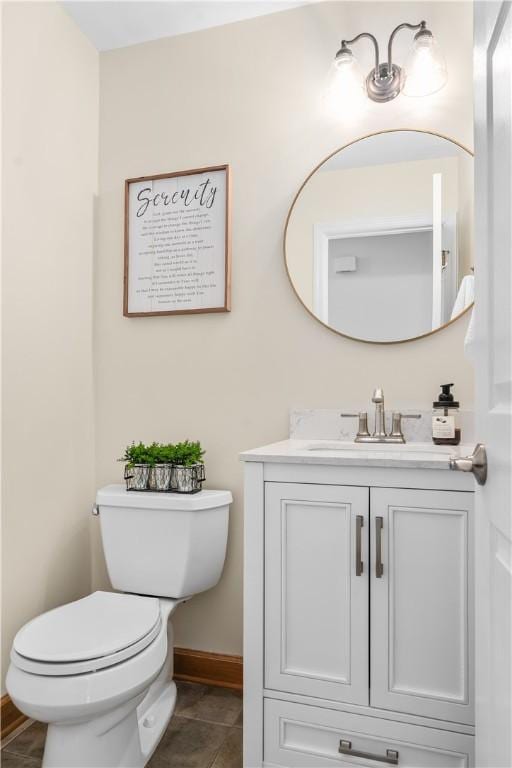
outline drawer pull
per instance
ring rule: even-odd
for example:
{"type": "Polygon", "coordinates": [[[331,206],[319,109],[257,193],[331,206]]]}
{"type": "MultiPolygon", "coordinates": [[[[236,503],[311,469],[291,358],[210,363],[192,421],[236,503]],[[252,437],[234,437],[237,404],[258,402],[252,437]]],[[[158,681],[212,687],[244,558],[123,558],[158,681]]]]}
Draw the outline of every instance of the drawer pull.
{"type": "Polygon", "coordinates": [[[398,765],[399,761],[399,752],[388,748],[385,756],[363,751],[352,750],[352,741],[341,739],[339,747],[339,753],[355,757],[359,757],[368,759],[393,765],[398,765]]]}
{"type": "Polygon", "coordinates": [[[361,531],[364,524],[362,515],[357,515],[356,518],[356,571],[355,569],[356,576],[361,576],[363,572],[363,564],[361,556],[361,531]]]}
{"type": "Polygon", "coordinates": [[[378,516],[375,518],[376,536],[376,562],[375,566],[376,570],[376,578],[382,578],[384,570],[382,560],[382,540],[383,518],[378,516]]]}

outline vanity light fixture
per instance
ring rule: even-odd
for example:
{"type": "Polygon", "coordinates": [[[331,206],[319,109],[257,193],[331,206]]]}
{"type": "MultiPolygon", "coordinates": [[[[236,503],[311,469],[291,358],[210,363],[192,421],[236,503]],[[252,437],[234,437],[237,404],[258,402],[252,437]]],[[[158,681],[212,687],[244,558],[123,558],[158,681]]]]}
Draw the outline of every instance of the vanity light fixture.
{"type": "Polygon", "coordinates": [[[446,65],[441,51],[425,21],[418,24],[402,23],[395,28],[389,38],[387,49],[387,61],[381,63],[378,41],[374,35],[364,32],[349,40],[342,40],[341,47],[336,54],[334,62],[338,92],[351,90],[362,87],[364,78],[353,52],[349,46],[366,37],[373,43],[375,54],[375,66],[365,79],[366,93],[371,100],[378,102],[385,102],[395,99],[401,92],[409,96],[425,96],[436,92],[445,85],[447,78],[446,65]],[[392,48],[395,35],[403,29],[417,30],[414,37],[412,49],[404,67],[398,66],[392,59],[392,48]]]}

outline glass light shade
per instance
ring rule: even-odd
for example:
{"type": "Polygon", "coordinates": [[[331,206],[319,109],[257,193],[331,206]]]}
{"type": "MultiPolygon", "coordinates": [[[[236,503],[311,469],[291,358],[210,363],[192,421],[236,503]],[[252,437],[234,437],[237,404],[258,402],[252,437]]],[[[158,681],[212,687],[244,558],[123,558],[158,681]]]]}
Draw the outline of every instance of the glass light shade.
{"type": "Polygon", "coordinates": [[[331,98],[346,101],[360,98],[364,93],[364,76],[360,67],[356,59],[351,52],[347,50],[346,52],[338,53],[331,67],[329,74],[328,90],[331,98]]]}
{"type": "Polygon", "coordinates": [[[447,70],[443,54],[433,36],[429,34],[420,34],[415,38],[412,50],[405,65],[405,82],[403,93],[408,96],[426,96],[438,92],[447,82],[447,70]]]}

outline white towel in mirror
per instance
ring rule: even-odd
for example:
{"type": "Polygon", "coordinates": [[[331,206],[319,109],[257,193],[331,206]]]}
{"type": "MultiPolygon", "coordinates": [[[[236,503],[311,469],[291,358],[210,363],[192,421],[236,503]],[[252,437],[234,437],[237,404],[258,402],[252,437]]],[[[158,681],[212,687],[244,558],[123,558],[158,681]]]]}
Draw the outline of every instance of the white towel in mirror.
{"type": "Polygon", "coordinates": [[[457,316],[474,301],[474,275],[466,275],[462,280],[453,308],[451,315],[451,319],[453,319],[457,316]]]}

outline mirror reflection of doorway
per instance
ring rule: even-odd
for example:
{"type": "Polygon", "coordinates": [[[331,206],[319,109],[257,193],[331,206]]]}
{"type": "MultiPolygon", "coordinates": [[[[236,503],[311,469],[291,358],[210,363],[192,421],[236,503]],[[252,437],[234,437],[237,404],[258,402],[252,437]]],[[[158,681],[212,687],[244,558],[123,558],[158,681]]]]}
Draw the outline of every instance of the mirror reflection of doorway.
{"type": "Polygon", "coordinates": [[[451,321],[456,303],[459,272],[457,241],[457,212],[443,211],[443,180],[441,172],[432,175],[432,209],[423,215],[411,217],[394,217],[360,220],[357,226],[340,223],[315,224],[313,311],[331,327],[351,336],[380,341],[392,341],[407,334],[411,337],[420,336],[451,321]]]}
{"type": "Polygon", "coordinates": [[[390,340],[404,336],[404,312],[407,317],[407,331],[412,335],[419,335],[430,327],[432,312],[432,230],[426,228],[421,230],[401,233],[330,239],[329,244],[329,255],[328,322],[332,327],[342,329],[349,335],[359,335],[369,339],[390,340]]]}

